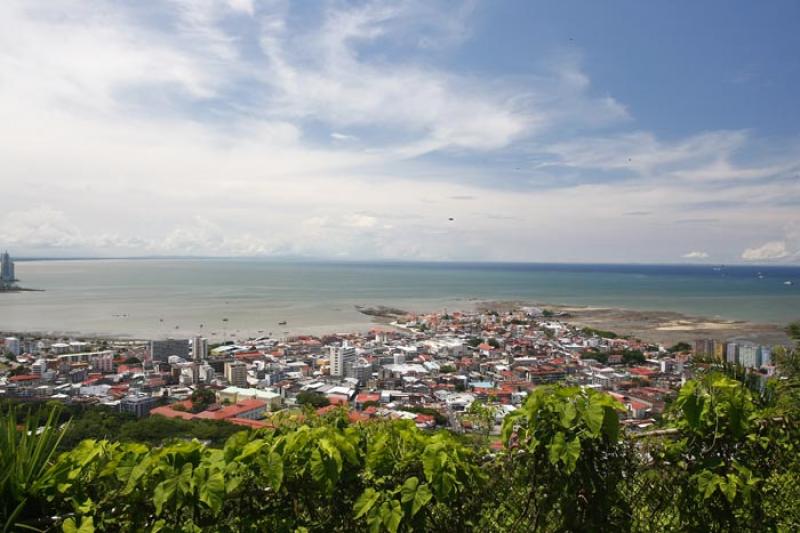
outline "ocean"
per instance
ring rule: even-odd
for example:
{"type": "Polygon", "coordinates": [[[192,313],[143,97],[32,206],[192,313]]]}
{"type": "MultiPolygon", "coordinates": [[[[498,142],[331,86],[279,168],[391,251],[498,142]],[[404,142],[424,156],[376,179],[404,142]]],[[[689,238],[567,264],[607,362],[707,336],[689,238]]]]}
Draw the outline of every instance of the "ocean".
{"type": "Polygon", "coordinates": [[[44,290],[40,292],[0,293],[0,331],[47,331],[71,335],[92,334],[127,336],[137,338],[184,337],[200,333],[215,341],[234,336],[277,335],[303,333],[316,334],[369,329],[372,319],[357,312],[354,305],[385,305],[418,312],[441,310],[469,310],[479,301],[500,300],[681,312],[685,314],[781,324],[800,319],[800,267],[651,265],[425,263],[299,262],[233,259],[197,259],[163,260],[57,260],[16,262],[21,286],[44,290]]]}

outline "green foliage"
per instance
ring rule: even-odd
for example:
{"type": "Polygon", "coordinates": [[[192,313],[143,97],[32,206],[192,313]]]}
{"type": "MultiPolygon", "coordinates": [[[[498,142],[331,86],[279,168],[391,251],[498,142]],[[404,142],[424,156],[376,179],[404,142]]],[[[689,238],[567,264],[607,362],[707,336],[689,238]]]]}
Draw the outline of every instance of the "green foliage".
{"type": "Polygon", "coordinates": [[[538,387],[518,410],[505,418],[502,433],[503,440],[511,450],[513,460],[503,464],[495,478],[512,482],[500,482],[494,492],[499,495],[496,511],[488,516],[495,527],[502,530],[544,530],[563,531],[628,530],[630,513],[624,497],[624,487],[635,463],[630,448],[621,441],[618,414],[624,407],[607,394],[575,387],[538,387]]]}
{"type": "Polygon", "coordinates": [[[192,392],[191,396],[192,408],[192,412],[200,412],[206,409],[212,404],[216,403],[216,394],[213,389],[205,387],[199,387],[192,392]]]}
{"type": "MultiPolygon", "coordinates": [[[[219,449],[194,440],[169,440],[175,429],[161,425],[195,422],[154,417],[121,423],[119,432],[110,431],[116,419],[109,411],[79,413],[74,422],[92,421],[103,436],[74,443],[57,456],[58,445],[76,437],[70,424],[62,425],[60,409],[44,405],[24,415],[25,426],[18,426],[18,410],[3,408],[0,428],[0,523],[5,531],[28,529],[73,532],[112,531],[374,531],[513,531],[795,531],[800,523],[800,435],[796,409],[759,405],[748,387],[722,374],[709,373],[685,384],[665,417],[665,427],[650,436],[628,435],[619,425],[620,404],[604,393],[572,387],[545,386],[536,388],[520,408],[504,420],[502,434],[504,449],[494,452],[447,431],[424,433],[407,420],[350,424],[342,411],[324,417],[275,415],[275,429],[233,432],[219,449]]],[[[476,402],[471,415],[486,416],[493,407],[476,402]]]]}
{"type": "Polygon", "coordinates": [[[671,353],[687,352],[692,350],[692,346],[686,342],[678,342],[667,350],[671,353]]]}
{"type": "Polygon", "coordinates": [[[678,430],[679,439],[651,443],[647,453],[655,460],[640,472],[641,479],[657,475],[668,479],[672,490],[662,497],[665,511],[660,517],[661,523],[648,518],[650,524],[661,529],[701,531],[766,530],[796,530],[800,516],[797,510],[798,500],[786,497],[798,494],[797,432],[796,423],[786,419],[775,419],[766,411],[759,410],[747,385],[718,373],[709,373],[697,380],[688,382],[682,388],[667,417],[670,425],[678,430]],[[794,472],[795,481],[787,482],[788,469],[794,472]]]}
{"type": "Polygon", "coordinates": [[[786,330],[788,335],[792,339],[796,342],[800,343],[800,322],[793,322],[787,326],[786,330]]]}
{"type": "Polygon", "coordinates": [[[498,412],[499,406],[487,403],[480,400],[474,400],[471,404],[464,416],[465,420],[469,421],[478,434],[482,436],[485,442],[488,442],[489,436],[494,428],[496,416],[498,412]]]}
{"type": "Polygon", "coordinates": [[[58,427],[58,411],[54,408],[45,420],[37,416],[29,416],[23,425],[18,428],[15,410],[12,408],[4,414],[0,422],[0,526],[3,532],[15,531],[27,524],[37,524],[41,516],[46,516],[46,507],[39,495],[43,487],[57,479],[63,469],[54,458],[64,431],[58,427]]]}
{"type": "MultiPolygon", "coordinates": [[[[87,440],[55,459],[56,442],[33,448],[47,453],[21,454],[15,464],[26,474],[3,493],[4,517],[11,525],[20,517],[36,517],[46,529],[55,525],[66,531],[294,531],[301,527],[311,531],[350,531],[355,528],[373,531],[423,530],[460,531],[471,528],[480,514],[479,487],[484,478],[472,451],[448,433],[426,434],[407,421],[354,426],[325,423],[282,430],[237,433],[220,449],[210,448],[196,441],[178,442],[157,449],[143,444],[87,440]],[[67,517],[61,523],[51,524],[51,516],[67,517]]],[[[18,432],[12,418],[8,417],[7,435],[21,443],[27,434],[18,432]]],[[[61,435],[52,423],[48,436],[61,435]]],[[[3,454],[13,459],[18,454],[3,454]]]]}
{"type": "Polygon", "coordinates": [[[615,339],[619,338],[619,335],[613,332],[594,328],[588,327],[583,327],[582,332],[588,335],[595,335],[602,338],[611,339],[615,339]]]}
{"type": "Polygon", "coordinates": [[[321,394],[314,392],[303,391],[298,394],[296,399],[297,405],[309,405],[316,409],[330,405],[328,398],[321,394]]]}
{"type": "Polygon", "coordinates": [[[416,405],[409,406],[403,406],[403,410],[407,411],[426,415],[433,416],[437,424],[441,426],[445,426],[448,421],[447,417],[438,410],[433,408],[416,405]]]}
{"type": "Polygon", "coordinates": [[[606,352],[594,348],[585,349],[581,356],[583,360],[584,359],[593,359],[597,361],[602,364],[606,364],[608,362],[609,354],[606,352]]]}
{"type": "Polygon", "coordinates": [[[642,351],[640,350],[633,350],[627,349],[622,352],[622,363],[628,365],[645,363],[646,359],[642,351]]]}
{"type": "Polygon", "coordinates": [[[94,406],[84,409],[71,409],[73,416],[61,442],[60,449],[71,449],[85,439],[103,440],[112,439],[124,442],[140,442],[156,446],[176,439],[198,439],[217,447],[222,446],[228,437],[237,432],[242,431],[241,427],[222,421],[173,419],[160,416],[151,416],[138,419],[131,414],[119,412],[104,406],[94,406]]]}
{"type": "Polygon", "coordinates": [[[221,446],[231,435],[243,431],[241,427],[224,421],[210,420],[186,420],[153,415],[125,424],[119,430],[117,439],[126,442],[140,442],[157,445],[177,439],[197,439],[208,442],[213,446],[221,446]]]}
{"type": "Polygon", "coordinates": [[[444,374],[457,372],[457,370],[455,366],[449,364],[445,364],[440,367],[440,373],[444,374]]]}

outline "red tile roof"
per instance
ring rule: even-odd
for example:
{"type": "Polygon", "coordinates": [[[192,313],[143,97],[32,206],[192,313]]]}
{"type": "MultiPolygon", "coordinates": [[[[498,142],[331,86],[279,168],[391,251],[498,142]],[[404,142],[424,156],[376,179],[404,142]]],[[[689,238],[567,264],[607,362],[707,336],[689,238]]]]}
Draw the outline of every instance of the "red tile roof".
{"type": "Polygon", "coordinates": [[[8,381],[17,382],[21,382],[39,380],[42,378],[38,375],[34,374],[25,374],[23,375],[12,376],[8,381]]]}
{"type": "Polygon", "coordinates": [[[328,400],[330,401],[331,405],[345,405],[349,404],[349,400],[345,395],[334,394],[336,393],[327,395],[328,400]]]}
{"type": "Polygon", "coordinates": [[[192,402],[188,400],[171,405],[153,408],[150,412],[151,415],[159,415],[171,418],[181,418],[187,420],[196,419],[227,420],[238,419],[243,414],[257,409],[266,407],[266,402],[254,399],[246,399],[240,401],[236,404],[224,407],[210,408],[199,413],[192,413],[188,411],[192,406],[192,402]],[[174,405],[181,405],[187,410],[185,411],[174,409],[174,405]]]}
{"type": "Polygon", "coordinates": [[[272,424],[266,422],[260,421],[234,417],[226,420],[233,424],[252,428],[253,429],[259,429],[267,427],[273,427],[272,424]]]}
{"type": "Polygon", "coordinates": [[[362,404],[370,401],[375,402],[380,402],[380,394],[374,393],[361,393],[356,396],[356,403],[362,404]]]}
{"type": "Polygon", "coordinates": [[[243,399],[235,404],[223,407],[216,410],[207,410],[197,414],[196,418],[220,420],[236,418],[245,413],[258,409],[262,409],[266,407],[266,402],[255,399],[243,399]]]}

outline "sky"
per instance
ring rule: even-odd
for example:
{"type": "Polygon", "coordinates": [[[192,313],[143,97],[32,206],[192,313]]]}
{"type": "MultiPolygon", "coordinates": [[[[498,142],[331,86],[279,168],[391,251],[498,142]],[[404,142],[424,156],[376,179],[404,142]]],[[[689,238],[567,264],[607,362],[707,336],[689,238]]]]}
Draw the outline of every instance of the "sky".
{"type": "Polygon", "coordinates": [[[0,246],[19,256],[239,256],[373,260],[800,264],[800,3],[793,0],[644,1],[500,1],[293,2],[277,0],[4,0],[0,4],[0,246]]]}

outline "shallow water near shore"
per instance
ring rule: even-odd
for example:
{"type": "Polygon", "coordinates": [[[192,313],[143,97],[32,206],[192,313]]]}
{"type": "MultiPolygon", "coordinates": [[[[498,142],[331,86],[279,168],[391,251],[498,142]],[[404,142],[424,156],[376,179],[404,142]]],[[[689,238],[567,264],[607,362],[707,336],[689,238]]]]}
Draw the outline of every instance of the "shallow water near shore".
{"type": "Polygon", "coordinates": [[[800,319],[800,267],[760,267],[434,263],[280,262],[252,260],[190,259],[182,260],[122,260],[18,261],[17,272],[23,286],[45,291],[0,294],[0,331],[51,331],[78,334],[120,335],[140,338],[183,337],[199,333],[215,340],[236,336],[294,333],[321,333],[370,329],[373,319],[358,312],[355,305],[386,305],[412,311],[471,309],[480,300],[506,300],[677,312],[696,316],[781,324],[800,319]]]}

